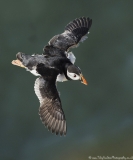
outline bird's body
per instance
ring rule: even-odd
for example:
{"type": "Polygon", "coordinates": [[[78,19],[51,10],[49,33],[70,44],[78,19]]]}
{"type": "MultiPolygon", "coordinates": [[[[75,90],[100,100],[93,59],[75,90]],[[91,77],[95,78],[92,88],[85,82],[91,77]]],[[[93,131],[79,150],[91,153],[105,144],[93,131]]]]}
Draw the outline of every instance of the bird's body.
{"type": "Polygon", "coordinates": [[[62,135],[66,135],[66,121],[64,113],[62,109],[61,101],[56,86],[56,81],[77,80],[81,80],[82,83],[87,84],[87,83],[82,74],[80,68],[75,65],[74,64],[76,58],[75,57],[71,52],[68,52],[69,49],[78,45],[79,42],[85,40],[89,29],[91,27],[92,21],[91,19],[83,17],[83,18],[76,19],[68,24],[65,28],[65,31],[61,34],[54,36],[44,48],[43,50],[43,54],[39,55],[40,54],[28,55],[20,52],[16,55],[17,59],[17,60],[12,61],[12,64],[22,67],[27,68],[25,69],[29,71],[36,76],[40,76],[40,77],[36,79],[34,87],[35,92],[40,102],[39,113],[40,117],[42,121],[48,128],[50,130],[54,133],[62,135]]]}
{"type": "Polygon", "coordinates": [[[40,54],[42,55],[37,54],[31,55],[27,55],[23,53],[19,52],[17,55],[17,59],[19,59],[26,68],[26,69],[32,73],[37,76],[40,75],[37,72],[36,68],[38,64],[46,64],[44,65],[50,68],[54,68],[58,70],[59,70],[59,74],[64,74],[66,75],[67,70],[67,66],[73,65],[70,60],[70,59],[67,58],[65,52],[60,50],[60,49],[50,46],[48,46],[45,50],[45,54],[40,54]]]}

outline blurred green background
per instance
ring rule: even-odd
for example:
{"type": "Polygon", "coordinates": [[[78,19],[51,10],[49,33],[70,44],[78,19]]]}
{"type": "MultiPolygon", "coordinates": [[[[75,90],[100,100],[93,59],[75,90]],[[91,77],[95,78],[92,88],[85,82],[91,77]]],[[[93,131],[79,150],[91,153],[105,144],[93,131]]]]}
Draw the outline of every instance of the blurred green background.
{"type": "Polygon", "coordinates": [[[40,160],[44,159],[55,160],[87,160],[89,156],[133,156],[133,0],[81,0],[77,1],[59,0],[53,1],[49,0],[25,0],[21,1],[15,0],[9,1],[0,0],[0,7],[0,69],[1,73],[0,80],[0,91],[0,160],[40,160]],[[12,65],[11,62],[15,57],[16,53],[20,51],[29,54],[37,53],[41,54],[43,46],[46,45],[50,38],[55,35],[63,32],[66,24],[76,18],[88,15],[93,21],[89,36],[87,40],[77,48],[72,50],[76,56],[76,64],[81,68],[85,78],[89,81],[89,85],[85,86],[78,81],[71,81],[62,83],[58,83],[58,89],[61,93],[61,98],[64,112],[66,116],[68,131],[65,137],[57,136],[47,131],[47,130],[40,121],[38,113],[39,102],[34,92],[34,82],[36,77],[27,72],[23,69],[12,65]]]}

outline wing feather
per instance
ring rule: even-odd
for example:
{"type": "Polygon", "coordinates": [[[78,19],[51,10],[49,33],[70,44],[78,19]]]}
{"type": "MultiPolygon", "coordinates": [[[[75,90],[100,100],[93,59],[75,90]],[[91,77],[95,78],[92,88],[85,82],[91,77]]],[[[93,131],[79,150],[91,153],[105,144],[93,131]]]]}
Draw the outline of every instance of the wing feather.
{"type": "MultiPolygon", "coordinates": [[[[56,133],[56,135],[60,134],[61,135],[66,135],[66,130],[67,130],[65,126],[66,126],[66,121],[64,113],[62,109],[61,103],[60,99],[58,95],[58,92],[54,91],[57,93],[56,97],[49,95],[47,95],[47,91],[46,84],[48,83],[50,83],[43,79],[43,77],[40,77],[36,79],[34,87],[35,92],[40,102],[39,112],[40,118],[41,119],[43,124],[53,133],[56,133]]],[[[49,86],[49,91],[50,91],[50,87],[49,86]]],[[[51,93],[52,91],[51,92],[48,93],[51,93]]]]}
{"type": "Polygon", "coordinates": [[[83,42],[86,38],[83,37],[87,35],[90,28],[92,24],[92,19],[83,17],[80,18],[78,18],[67,24],[65,28],[65,31],[61,34],[55,36],[49,41],[49,45],[51,45],[55,47],[59,48],[63,50],[68,51],[68,49],[72,47],[76,47],[79,42],[83,42]]]}

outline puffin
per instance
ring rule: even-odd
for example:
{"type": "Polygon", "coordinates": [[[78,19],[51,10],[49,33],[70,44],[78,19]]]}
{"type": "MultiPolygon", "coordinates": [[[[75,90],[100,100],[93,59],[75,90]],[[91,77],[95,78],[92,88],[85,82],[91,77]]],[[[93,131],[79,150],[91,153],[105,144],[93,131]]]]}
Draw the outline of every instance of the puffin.
{"type": "Polygon", "coordinates": [[[83,76],[83,75],[80,68],[74,64],[76,58],[72,52],[69,52],[69,49],[78,46],[79,42],[80,42],[84,41],[87,37],[86,36],[92,23],[92,19],[83,17],[81,18],[75,19],[75,20],[71,22],[65,27],[65,31],[61,34],[54,36],[43,49],[43,53],[40,55],[38,54],[28,55],[24,53],[20,52],[18,52],[16,56],[17,60],[13,60],[11,64],[16,65],[26,69],[28,71],[29,71],[36,76],[40,77],[36,79],[34,87],[35,94],[36,94],[39,100],[40,104],[39,110],[40,120],[41,118],[43,124],[53,133],[61,135],[66,135],[67,130],[66,119],[63,111],[61,102],[58,90],[57,89],[57,81],[76,80],[80,80],[83,84],[87,85],[87,82],[83,76]]]}

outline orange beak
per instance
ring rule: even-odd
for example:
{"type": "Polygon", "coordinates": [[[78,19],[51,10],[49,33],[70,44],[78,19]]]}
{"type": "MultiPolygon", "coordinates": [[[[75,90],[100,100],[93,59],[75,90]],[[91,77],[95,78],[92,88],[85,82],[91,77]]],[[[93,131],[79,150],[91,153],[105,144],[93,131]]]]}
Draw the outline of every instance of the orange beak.
{"type": "Polygon", "coordinates": [[[14,65],[24,68],[26,68],[22,63],[20,60],[13,60],[11,63],[14,65]]]}
{"type": "Polygon", "coordinates": [[[81,83],[85,84],[86,86],[88,84],[86,80],[83,76],[82,74],[80,75],[81,79],[81,83]]]}

